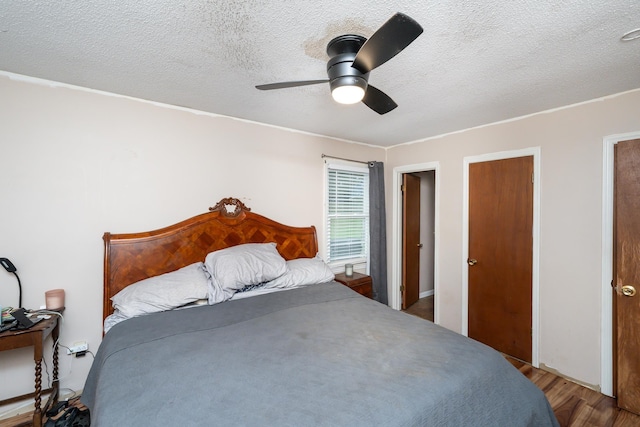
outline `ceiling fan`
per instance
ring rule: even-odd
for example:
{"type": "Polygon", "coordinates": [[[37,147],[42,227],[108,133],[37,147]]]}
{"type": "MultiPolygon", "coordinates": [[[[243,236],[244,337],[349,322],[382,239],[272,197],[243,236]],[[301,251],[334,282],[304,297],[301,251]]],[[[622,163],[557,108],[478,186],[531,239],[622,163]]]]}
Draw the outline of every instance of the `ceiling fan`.
{"type": "Polygon", "coordinates": [[[395,56],[415,40],[423,31],[422,27],[413,19],[403,13],[396,13],[386,22],[368,39],[359,35],[349,34],[336,37],[327,44],[327,53],[330,58],[327,64],[328,79],[282,82],[255,86],[261,90],[269,90],[287,88],[325,83],[329,82],[333,99],[342,104],[353,104],[361,101],[370,108],[381,115],[391,111],[398,106],[388,95],[368,83],[369,73],[395,56]]]}

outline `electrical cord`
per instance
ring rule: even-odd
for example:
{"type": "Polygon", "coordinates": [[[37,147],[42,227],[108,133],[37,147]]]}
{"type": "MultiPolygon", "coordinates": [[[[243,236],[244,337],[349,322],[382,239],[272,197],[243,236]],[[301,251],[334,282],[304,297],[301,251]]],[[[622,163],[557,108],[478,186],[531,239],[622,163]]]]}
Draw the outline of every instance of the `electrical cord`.
{"type": "MultiPolygon", "coordinates": [[[[61,323],[60,322],[59,332],[62,328],[62,324],[64,324],[64,316],[60,313],[56,311],[49,310],[43,309],[39,309],[41,310],[36,310],[32,311],[32,313],[42,315],[54,315],[59,316],[61,323]]],[[[57,338],[53,345],[56,348],[59,344],[60,337],[60,333],[59,333],[57,338]]]]}
{"type": "Polygon", "coordinates": [[[40,309],[36,310],[31,310],[30,312],[31,314],[40,315],[54,315],[59,316],[63,323],[64,321],[64,316],[59,312],[51,310],[43,309],[40,309]]]}
{"type": "MultiPolygon", "coordinates": [[[[43,315],[54,315],[60,317],[60,330],[64,320],[64,316],[59,312],[50,310],[42,309],[37,310],[33,310],[29,313],[36,316],[43,315]]],[[[45,358],[43,358],[43,363],[45,367],[45,371],[47,376],[47,383],[49,384],[49,388],[53,386],[53,382],[51,379],[49,372],[48,365],[45,358]]],[[[53,347],[56,348],[59,346],[60,334],[58,334],[57,340],[53,343],[53,347]]],[[[60,381],[60,377],[54,381],[60,381]]]]}
{"type": "MultiPolygon", "coordinates": [[[[53,382],[57,381],[59,384],[61,380],[66,378],[70,375],[72,371],[73,359],[75,359],[76,358],[72,358],[70,362],[69,361],[68,369],[65,369],[65,374],[61,376],[60,372],[57,380],[52,381],[50,380],[51,386],[53,382]]],[[[57,346],[65,349],[70,350],[70,348],[62,344],[58,343],[57,346]]],[[[84,352],[87,353],[91,354],[94,359],[95,359],[95,357],[93,353],[89,351],[84,352]]],[[[47,372],[47,377],[48,375],[48,370],[47,372]]]]}
{"type": "Polygon", "coordinates": [[[58,344],[58,347],[62,347],[68,350],[68,351],[72,350],[70,348],[64,345],[60,344],[58,344]]]}

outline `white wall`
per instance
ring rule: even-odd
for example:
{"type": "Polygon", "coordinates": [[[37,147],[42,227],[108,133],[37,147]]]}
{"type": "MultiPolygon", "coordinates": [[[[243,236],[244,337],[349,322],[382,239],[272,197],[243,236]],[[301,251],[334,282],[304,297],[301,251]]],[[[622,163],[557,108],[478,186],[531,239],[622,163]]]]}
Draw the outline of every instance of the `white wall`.
{"type": "MultiPolygon", "coordinates": [[[[103,232],[122,233],[156,229],[204,212],[223,197],[238,197],[254,211],[283,223],[298,226],[316,225],[321,246],[323,235],[323,153],[358,160],[384,160],[384,149],[318,137],[232,119],[193,112],[26,78],[0,72],[0,255],[13,261],[23,282],[23,307],[37,308],[44,303],[45,290],[64,287],[66,294],[66,308],[60,342],[66,346],[77,340],[88,340],[90,350],[96,351],[101,340],[103,232]]],[[[0,353],[0,400],[32,391],[34,374],[31,348],[0,353]]],[[[76,390],[82,388],[92,360],[90,356],[78,359],[63,354],[60,358],[61,387],[76,390]]],[[[0,270],[0,304],[17,306],[17,287],[14,276],[0,270]]],[[[11,408],[0,406],[0,416],[11,408]]]]}
{"type": "Polygon", "coordinates": [[[387,210],[391,213],[392,199],[392,174],[395,167],[439,161],[440,214],[439,281],[437,285],[440,324],[460,333],[462,315],[462,261],[468,255],[462,253],[463,157],[531,147],[541,147],[540,302],[540,362],[547,367],[597,388],[600,381],[601,267],[602,169],[603,136],[640,130],[640,90],[519,119],[391,148],[387,152],[387,210]]]}

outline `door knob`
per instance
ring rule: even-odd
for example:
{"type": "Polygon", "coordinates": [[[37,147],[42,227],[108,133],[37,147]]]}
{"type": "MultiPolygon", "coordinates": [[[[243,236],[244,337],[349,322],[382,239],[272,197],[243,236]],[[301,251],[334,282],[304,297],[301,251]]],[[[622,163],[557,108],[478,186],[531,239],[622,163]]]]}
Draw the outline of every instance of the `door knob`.
{"type": "Polygon", "coordinates": [[[418,243],[417,246],[418,248],[422,248],[423,246],[423,244],[422,243],[418,243]]]}
{"type": "Polygon", "coordinates": [[[473,266],[479,262],[475,259],[471,259],[470,257],[467,261],[467,262],[469,266],[473,266]]]}
{"type": "Polygon", "coordinates": [[[623,295],[626,296],[631,297],[635,295],[636,294],[636,290],[634,286],[628,285],[624,285],[626,286],[622,286],[621,290],[623,295]]]}

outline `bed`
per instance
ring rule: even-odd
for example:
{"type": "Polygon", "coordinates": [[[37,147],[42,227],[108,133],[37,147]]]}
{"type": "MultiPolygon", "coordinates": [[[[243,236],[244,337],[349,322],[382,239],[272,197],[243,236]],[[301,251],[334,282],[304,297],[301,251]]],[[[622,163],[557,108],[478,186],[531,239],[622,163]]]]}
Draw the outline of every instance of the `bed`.
{"type": "MultiPolygon", "coordinates": [[[[81,400],[90,408],[93,426],[219,425],[224,426],[553,426],[559,425],[543,393],[499,354],[486,346],[427,321],[397,311],[365,297],[330,279],[318,284],[308,284],[259,293],[243,298],[233,296],[215,304],[188,304],[196,307],[164,310],[133,316],[114,324],[106,334],[93,362],[81,400]]],[[[206,213],[156,231],[128,234],[105,234],[103,318],[115,315],[114,306],[119,294],[212,257],[212,253],[219,254],[254,245],[272,245],[289,266],[317,258],[317,240],[315,227],[289,227],[254,213],[237,199],[225,198],[206,213]]],[[[219,279],[216,272],[208,276],[208,286],[219,279]]]]}

